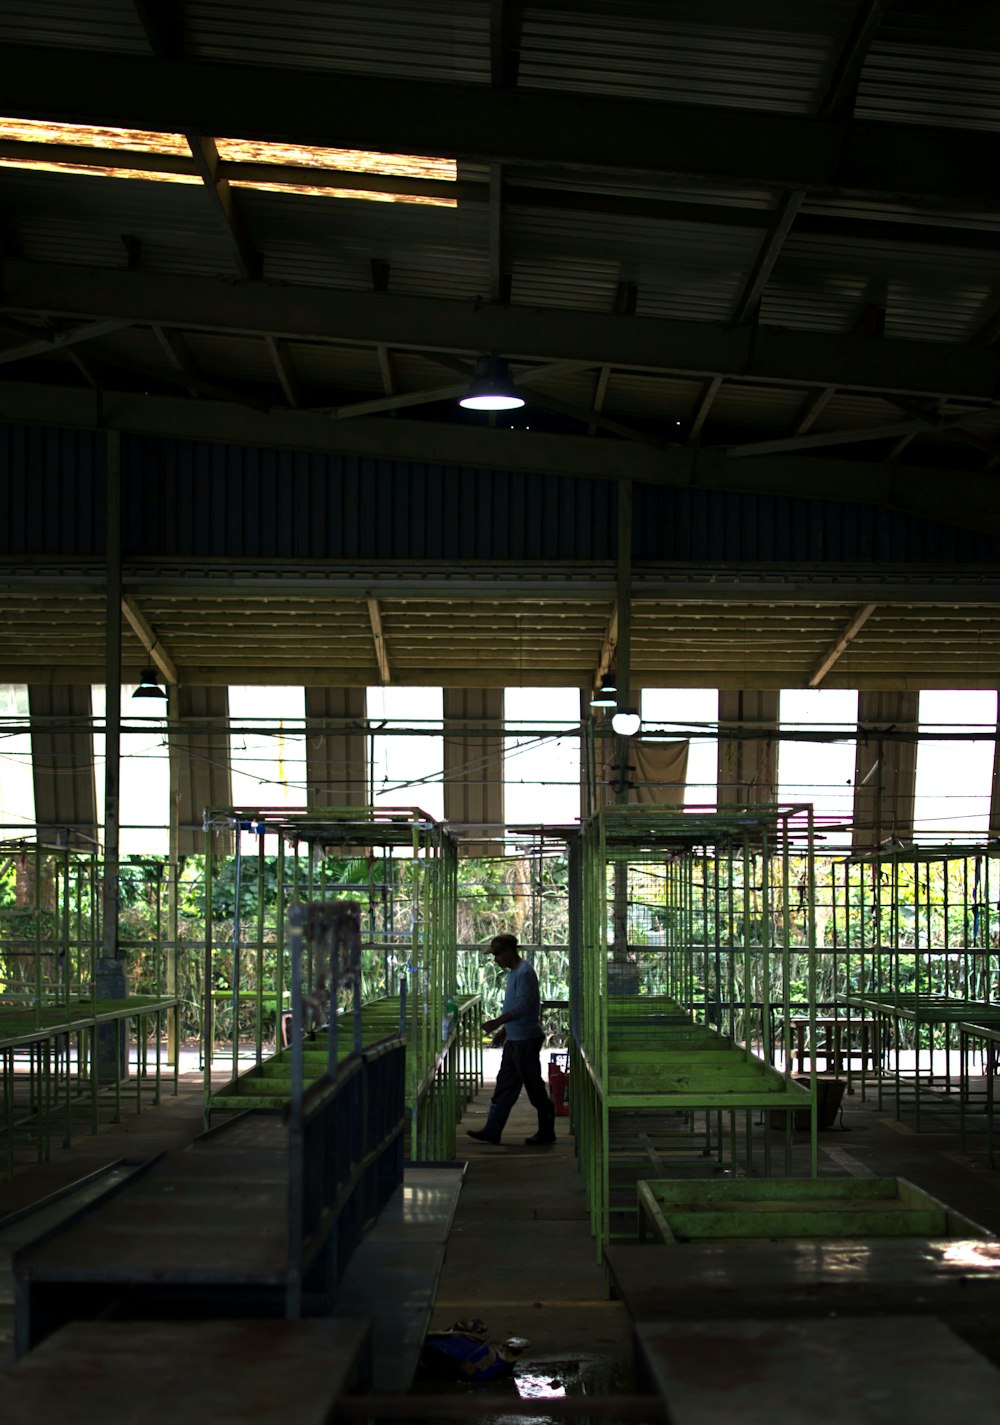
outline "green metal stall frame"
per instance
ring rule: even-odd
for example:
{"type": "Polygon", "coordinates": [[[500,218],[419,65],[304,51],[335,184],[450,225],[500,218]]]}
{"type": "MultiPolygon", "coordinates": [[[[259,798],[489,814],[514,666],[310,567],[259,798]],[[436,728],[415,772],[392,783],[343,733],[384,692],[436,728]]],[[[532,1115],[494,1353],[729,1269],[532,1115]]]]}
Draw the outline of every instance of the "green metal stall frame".
{"type": "MultiPolygon", "coordinates": [[[[599,1258],[618,1232],[615,1218],[635,1210],[633,1187],[623,1208],[613,1202],[611,1164],[615,1124],[637,1114],[648,1120],[642,1138],[648,1152],[652,1133],[677,1138],[670,1121],[679,1113],[687,1156],[714,1154],[734,1170],[756,1173],[752,1113],[785,1110],[784,1172],[791,1172],[794,1110],[809,1116],[809,1174],[817,1173],[816,1068],[803,1083],[791,1075],[791,974],[793,889],[806,877],[805,911],[797,922],[794,951],[807,959],[807,1001],[814,1016],[813,818],[811,805],[773,805],[716,813],[622,806],[604,807],[586,824],[571,851],[573,922],[571,927],[573,1124],[599,1258]],[[773,1067],[776,1034],[784,1039],[783,1068],[773,1067]]],[[[770,1136],[764,1133],[762,1172],[773,1172],[770,1136]]]]}
{"type": "Polygon", "coordinates": [[[110,968],[101,955],[103,859],[98,853],[21,838],[0,844],[0,877],[9,881],[7,903],[0,910],[0,1078],[4,1095],[0,1115],[5,1172],[13,1173],[19,1140],[31,1143],[38,1161],[48,1161],[54,1137],[67,1147],[79,1130],[81,1107],[88,1131],[98,1132],[101,1101],[110,1102],[113,1119],[119,1119],[127,1095],[140,1112],[145,1091],[160,1102],[163,1080],[161,1047],[166,1041],[174,1094],[177,1090],[179,1067],[177,1052],[179,1003],[176,997],[176,950],[163,937],[164,912],[170,892],[169,877],[162,861],[133,858],[120,864],[119,875],[143,879],[150,907],[151,929],[146,939],[119,938],[117,960],[110,968]],[[137,1053],[134,1078],[129,1085],[128,1043],[134,1038],[137,1053]]]}
{"type": "MultiPolygon", "coordinates": [[[[840,888],[833,905],[838,958],[838,1010],[848,1022],[864,1025],[879,1054],[870,1071],[863,1056],[858,1081],[863,1098],[874,1093],[879,1106],[920,1129],[941,1110],[957,1109],[969,1094],[968,1055],[963,1052],[960,1027],[963,1023],[992,1024],[1000,1022],[1000,848],[995,843],[957,843],[930,847],[911,844],[845,858],[836,869],[840,888]]],[[[848,1086],[853,1087],[853,1070],[847,1064],[848,1086]]]]}
{"type": "MultiPolygon", "coordinates": [[[[405,1034],[410,1157],[413,1162],[454,1158],[456,1123],[482,1079],[481,1018],[477,998],[457,996],[457,847],[446,828],[419,808],[332,808],[313,811],[230,806],[206,810],[205,894],[207,907],[203,972],[203,1064],[206,1123],[216,1110],[275,1104],[286,1091],[290,1058],[281,1033],[292,1003],[285,918],[293,904],[351,898],[361,905],[363,946],[360,996],[340,999],[336,1007],[337,1057],[400,1031],[405,1034]],[[225,859],[215,849],[218,831],[235,831],[233,869],[225,884],[235,912],[229,919],[216,912],[225,859]],[[256,915],[240,915],[239,885],[252,876],[258,888],[256,915]],[[367,878],[344,880],[345,865],[367,863],[367,878]],[[222,1006],[228,1013],[227,1052],[219,1032],[222,1006]],[[257,839],[252,855],[241,849],[244,835],[257,839]],[[220,1062],[228,1072],[228,1082],[218,1083],[220,1062]],[[270,862],[265,853],[269,837],[275,849],[270,862]],[[265,896],[265,871],[274,878],[265,896]],[[457,1013],[447,1014],[448,1001],[455,1001],[457,1013]]],[[[323,967],[310,958],[303,968],[306,994],[316,991],[323,967]]],[[[306,1056],[326,1064],[326,1030],[317,1029],[306,1056]]]]}

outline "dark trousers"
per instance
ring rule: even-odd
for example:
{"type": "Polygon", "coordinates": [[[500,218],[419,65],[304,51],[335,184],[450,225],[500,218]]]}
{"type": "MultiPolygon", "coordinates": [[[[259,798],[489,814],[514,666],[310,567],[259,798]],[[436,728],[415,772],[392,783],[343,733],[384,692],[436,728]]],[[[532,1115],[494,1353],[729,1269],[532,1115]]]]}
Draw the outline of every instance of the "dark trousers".
{"type": "Polygon", "coordinates": [[[551,1124],[554,1120],[554,1106],[541,1077],[540,1055],[544,1040],[539,1037],[533,1039],[505,1042],[487,1123],[488,1130],[499,1135],[502,1130],[523,1086],[531,1103],[538,1111],[540,1127],[551,1124]]]}

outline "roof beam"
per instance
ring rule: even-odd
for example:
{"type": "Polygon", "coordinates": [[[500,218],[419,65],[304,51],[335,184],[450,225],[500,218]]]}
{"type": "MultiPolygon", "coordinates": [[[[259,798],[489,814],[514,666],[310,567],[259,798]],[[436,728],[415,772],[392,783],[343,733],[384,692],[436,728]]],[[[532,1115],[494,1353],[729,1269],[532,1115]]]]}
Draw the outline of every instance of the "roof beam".
{"type": "Polygon", "coordinates": [[[168,57],[179,55],[182,49],[184,25],[185,0],[132,0],[133,7],[139,20],[153,54],[168,57]]]}
{"type": "Polygon", "coordinates": [[[839,57],[836,68],[820,109],[821,114],[826,117],[841,117],[853,107],[858,83],[865,60],[875,39],[879,25],[892,0],[861,0],[849,38],[839,57]]]}
{"type": "MultiPolygon", "coordinates": [[[[557,600],[567,605],[593,605],[597,622],[613,603],[616,575],[611,559],[568,567],[515,560],[496,561],[484,581],[482,565],[474,560],[406,560],[397,568],[374,561],[278,561],[264,572],[252,556],[217,561],[209,557],[186,556],[178,563],[146,556],[124,562],[124,578],[130,592],[140,601],[219,599],[265,604],[277,594],[289,599],[360,599],[377,584],[382,599],[478,602],[557,600]]],[[[737,605],[741,610],[794,605],[821,619],[820,604],[835,605],[843,618],[846,604],[906,604],[916,625],[946,606],[968,626],[967,614],[994,621],[989,605],[1000,605],[1000,575],[995,565],[910,566],[859,564],[818,568],[798,564],[758,567],[738,563],[675,566],[641,562],[633,568],[633,601],[661,622],[666,604],[676,611],[709,604],[708,618],[718,620],[718,605],[737,605]]],[[[68,560],[63,556],[36,557],[28,564],[0,563],[0,598],[15,597],[19,609],[27,591],[32,597],[59,600],[54,619],[57,626],[68,600],[101,600],[106,582],[103,561],[98,557],[68,560]]],[[[801,624],[804,614],[791,614],[801,624]]]]}
{"type": "Polygon", "coordinates": [[[740,323],[749,320],[758,309],[765,288],[806,194],[804,190],[798,189],[785,194],[780,201],[773,223],[762,244],[750,274],[733,312],[733,321],[740,323]]]}
{"type": "Polygon", "coordinates": [[[391,672],[386,643],[383,630],[379,600],[372,595],[368,595],[366,599],[371,626],[375,653],[381,683],[387,686],[391,681],[391,672]]]}
{"type": "MultiPolygon", "coordinates": [[[[622,315],[633,316],[636,311],[638,299],[638,287],[636,283],[620,280],[617,284],[612,308],[613,312],[622,315]]],[[[600,369],[597,375],[592,403],[592,412],[599,416],[602,411],[611,375],[611,367],[605,364],[600,369]]],[[[592,421],[587,432],[593,436],[599,426],[592,421]]]]}
{"type": "Polygon", "coordinates": [[[291,408],[297,408],[300,404],[297,380],[291,362],[282,344],[268,333],[264,338],[267,349],[287,403],[291,408]]]}
{"type": "Polygon", "coordinates": [[[578,95],[339,73],[325,68],[297,69],[257,68],[188,57],[149,57],[92,49],[82,64],[80,49],[8,45],[0,49],[0,86],[8,116],[275,140],[395,153],[405,133],[408,151],[477,161],[597,169],[761,184],[786,189],[864,193],[957,203],[972,208],[1000,208],[1000,172],[995,162],[995,136],[989,133],[679,105],[588,95],[583,109],[578,95]]]}
{"type": "Polygon", "coordinates": [[[687,437],[687,444],[696,445],[700,437],[701,431],[720,388],[722,384],[722,376],[715,376],[706,381],[699,393],[696,407],[691,422],[687,437]]]}
{"type": "Polygon", "coordinates": [[[161,325],[157,324],[153,328],[153,333],[172,367],[184,380],[186,387],[192,396],[198,397],[200,394],[198,373],[182,344],[180,338],[168,332],[161,325]]]}
{"type": "Polygon", "coordinates": [[[817,665],[808,681],[808,688],[817,688],[837,661],[846,650],[876,609],[878,604],[868,603],[857,611],[817,665]]]}
{"type": "Polygon", "coordinates": [[[68,353],[69,359],[79,372],[84,381],[95,390],[100,388],[101,383],[91,366],[76,349],[70,349],[68,353]]]}
{"type": "Polygon", "coordinates": [[[761,456],[836,445],[853,444],[923,433],[933,433],[944,438],[953,430],[957,438],[961,426],[974,423],[995,424],[1000,422],[1000,406],[993,406],[984,410],[976,410],[943,417],[937,423],[925,416],[878,426],[862,427],[851,430],[833,430],[815,435],[797,436],[771,441],[764,441],[729,447],[729,457],[761,456]]]}
{"type": "MultiPolygon", "coordinates": [[[[832,79],[819,109],[819,117],[826,119],[847,117],[853,105],[857,83],[863,64],[889,0],[861,0],[848,41],[841,53],[832,79]]],[[[758,311],[767,284],[807,194],[805,189],[797,188],[785,193],[779,201],[773,225],[762,244],[753,267],[734,310],[733,321],[742,322],[752,319],[758,311]]]]}
{"type": "Polygon", "coordinates": [[[147,654],[168,684],[176,685],[179,681],[176,667],[167,651],[163,646],[132,595],[124,594],[122,598],[122,611],[130,625],[142,643],[147,654]]]}
{"type": "Polygon", "coordinates": [[[502,303],[509,299],[510,284],[507,278],[505,255],[502,190],[503,185],[502,166],[498,164],[491,164],[489,172],[488,235],[488,261],[490,288],[490,302],[502,303]]]}
{"type": "Polygon", "coordinates": [[[806,435],[829,401],[836,394],[836,388],[831,386],[824,388],[818,388],[811,392],[804,403],[797,417],[793,430],[793,435],[797,437],[806,435]]]}
{"type": "MultiPolygon", "coordinates": [[[[353,419],[386,411],[393,411],[401,408],[458,399],[468,391],[469,376],[458,384],[383,397],[333,408],[321,408],[329,417],[336,420],[353,419]]],[[[521,371],[515,379],[519,386],[530,387],[541,379],[575,372],[587,368],[578,362],[567,362],[521,371]]],[[[538,397],[539,404],[547,404],[546,398],[538,397]]]]}
{"type": "Polygon", "coordinates": [[[490,0],[490,73],[491,83],[495,88],[508,89],[516,87],[518,79],[523,13],[523,0],[490,0]]]}
{"type": "Polygon", "coordinates": [[[191,151],[196,171],[201,178],[228,243],[238,275],[244,278],[253,276],[259,268],[260,260],[249,239],[235,205],[230,182],[219,174],[219,157],[214,138],[188,131],[185,136],[191,151]]]}
{"type": "Polygon", "coordinates": [[[0,364],[7,364],[40,356],[49,355],[70,347],[91,341],[130,326],[131,322],[126,319],[109,319],[86,323],[63,332],[59,332],[11,347],[0,349],[0,364]]]}
{"type": "MultiPolygon", "coordinates": [[[[999,449],[996,440],[988,440],[962,428],[960,424],[950,421],[947,416],[941,417],[940,402],[926,405],[901,398],[888,397],[889,402],[916,420],[925,423],[928,434],[935,434],[944,440],[951,439],[974,447],[992,458],[997,455],[999,449]]],[[[893,456],[898,459],[908,443],[921,432],[915,431],[908,435],[901,437],[893,451],[893,456]]]]}
{"type": "MultiPolygon", "coordinates": [[[[322,667],[309,662],[308,668],[270,663],[250,664],[243,660],[229,665],[212,662],[184,665],[184,681],[195,686],[222,686],[238,680],[249,685],[278,686],[306,678],[311,687],[363,687],[371,685],[371,665],[345,666],[335,662],[322,667]]],[[[478,664],[443,669],[438,662],[410,667],[396,676],[394,686],[434,686],[473,688],[517,686],[520,676],[529,674],[533,686],[555,687],[576,686],[589,691],[589,674],[580,675],[570,667],[552,669],[538,667],[522,668],[510,657],[504,666],[485,667],[478,664]]],[[[671,669],[661,671],[645,670],[632,674],[631,687],[633,694],[645,688],[692,687],[739,689],[747,687],[748,671],[741,659],[739,668],[729,659],[707,668],[680,661],[671,669]]],[[[954,670],[928,672],[925,662],[914,660],[897,668],[834,678],[837,687],[876,691],[912,691],[953,688],[954,670]]],[[[793,684],[796,672],[764,652],[753,660],[753,686],[758,689],[786,689],[793,684]]],[[[102,660],[61,665],[58,670],[59,682],[99,683],[105,674],[102,660]]],[[[5,678],[12,682],[29,683],[48,680],[53,666],[13,662],[4,665],[5,678]]],[[[996,673],[969,668],[961,673],[963,688],[996,690],[996,673]]]]}
{"type": "MultiPolygon", "coordinates": [[[[151,329],[168,362],[168,367],[159,367],[132,359],[116,361],[112,356],[103,355],[98,368],[107,377],[110,372],[126,372],[126,379],[141,376],[159,384],[176,384],[182,386],[196,399],[207,398],[226,403],[232,402],[259,410],[266,409],[265,404],[246,389],[209,381],[201,376],[176,333],[156,324],[151,329]]],[[[103,385],[110,385],[106,378],[103,385]]]]}
{"type": "Polygon", "coordinates": [[[117,269],[80,268],[12,259],[5,262],[0,311],[10,314],[46,314],[81,321],[111,319],[258,337],[269,334],[289,340],[373,346],[381,343],[404,351],[499,352],[512,362],[575,362],[580,366],[616,365],[629,370],[795,384],[804,390],[816,385],[992,401],[1000,387],[1000,351],[990,348],[812,333],[760,326],[752,331],[723,324],[476,303],[277,284],[161,275],[117,269]]]}

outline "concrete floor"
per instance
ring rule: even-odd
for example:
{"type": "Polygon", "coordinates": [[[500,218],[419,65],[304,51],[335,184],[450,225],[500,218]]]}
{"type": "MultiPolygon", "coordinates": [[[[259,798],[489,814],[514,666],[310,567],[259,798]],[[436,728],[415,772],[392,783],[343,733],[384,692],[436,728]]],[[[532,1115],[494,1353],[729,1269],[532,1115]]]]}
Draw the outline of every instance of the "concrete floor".
{"type": "MultiPolygon", "coordinates": [[[[439,1330],[470,1316],[485,1321],[491,1339],[521,1338],[526,1342],[517,1366],[516,1383],[520,1395],[605,1394],[632,1390],[632,1330],[622,1303],[607,1299],[604,1268],[598,1264],[568,1118],[557,1119],[558,1144],[547,1148],[527,1148],[522,1140],[536,1129],[535,1114],[523,1096],[513,1112],[500,1147],[470,1141],[465,1130],[484,1124],[496,1058],[487,1054],[488,1080],[458,1127],[458,1154],[469,1164],[453,1224],[431,1324],[439,1330]]],[[[1000,1234],[1000,1171],[988,1166],[981,1136],[961,1145],[955,1108],[929,1108],[921,1133],[856,1095],[847,1098],[837,1126],[820,1134],[821,1174],[904,1176],[993,1232],[1000,1234]]],[[[49,1163],[24,1165],[0,1185],[0,1218],[22,1209],[115,1160],[142,1158],[187,1144],[202,1128],[202,1079],[197,1072],[182,1075],[179,1094],[137,1114],[127,1105],[120,1123],[103,1123],[99,1135],[80,1134],[68,1150],[54,1145],[49,1163]]],[[[9,1275],[0,1259],[0,1350],[5,1361],[9,1336],[9,1275]]],[[[0,1257],[18,1242],[1,1234],[0,1257]]],[[[807,1135],[798,1134],[797,1156],[803,1157],[807,1135]]]]}
{"type": "Polygon", "coordinates": [[[630,1325],[623,1304],[607,1298],[604,1267],[598,1263],[585,1196],[567,1116],[556,1119],[557,1144],[542,1148],[527,1147],[522,1140],[537,1131],[537,1117],[523,1093],[514,1108],[498,1147],[469,1140],[466,1129],[483,1127],[499,1055],[487,1057],[487,1085],[467,1111],[458,1131],[458,1151],[469,1163],[448,1246],[431,1329],[442,1329],[465,1317],[478,1317],[487,1325],[491,1339],[521,1338],[527,1342],[514,1372],[522,1395],[560,1393],[556,1381],[569,1393],[608,1394],[631,1389],[632,1350],[630,1325]]]}

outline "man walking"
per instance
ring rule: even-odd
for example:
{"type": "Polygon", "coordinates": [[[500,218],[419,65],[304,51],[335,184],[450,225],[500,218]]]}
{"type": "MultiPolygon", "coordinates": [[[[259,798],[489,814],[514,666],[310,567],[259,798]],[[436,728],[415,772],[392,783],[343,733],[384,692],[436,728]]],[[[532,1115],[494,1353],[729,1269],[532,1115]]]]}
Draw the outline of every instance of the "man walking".
{"type": "Polygon", "coordinates": [[[502,1059],[486,1123],[482,1130],[468,1130],[468,1136],[480,1142],[499,1144],[504,1126],[523,1086],[538,1115],[538,1132],[524,1141],[528,1146],[555,1144],[555,1107],[544,1086],[541,1075],[540,1057],[544,1036],[540,1021],[540,999],[538,981],[533,967],[519,956],[517,938],[503,933],[492,940],[490,948],[496,964],[508,974],[502,1012],[496,1019],[484,1021],[483,1030],[496,1034],[494,1043],[503,1045],[502,1059]]]}

